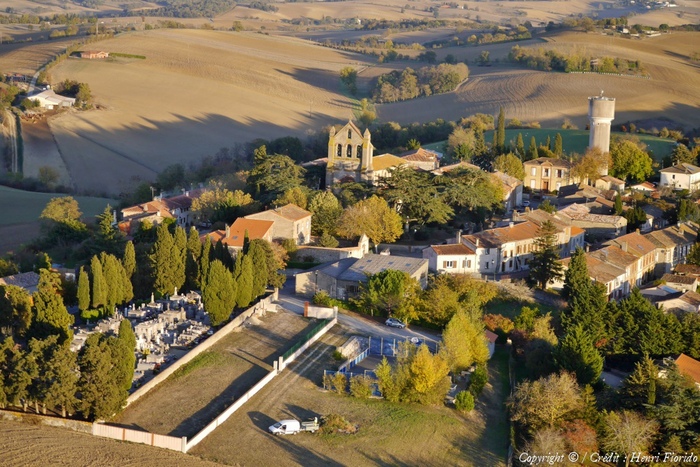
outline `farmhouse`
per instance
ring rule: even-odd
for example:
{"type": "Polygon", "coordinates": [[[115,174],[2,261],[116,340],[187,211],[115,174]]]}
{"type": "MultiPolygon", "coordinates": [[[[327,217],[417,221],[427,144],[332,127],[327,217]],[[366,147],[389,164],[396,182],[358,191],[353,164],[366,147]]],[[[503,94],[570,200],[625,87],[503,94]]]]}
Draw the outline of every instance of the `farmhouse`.
{"type": "Polygon", "coordinates": [[[691,191],[697,190],[700,186],[700,167],[687,163],[683,163],[660,170],[660,186],[665,187],[667,186],[677,190],[685,189],[691,191]]]}
{"type": "Polygon", "coordinates": [[[317,268],[296,275],[295,288],[296,293],[305,296],[314,296],[318,291],[323,291],[333,298],[344,299],[354,297],[359,293],[361,284],[367,281],[368,276],[388,270],[396,270],[405,272],[419,283],[422,288],[427,287],[428,261],[424,259],[386,255],[370,254],[360,259],[348,258],[333,263],[322,265],[317,268]]]}
{"type": "Polygon", "coordinates": [[[422,257],[428,260],[430,270],[439,273],[464,274],[471,274],[478,273],[478,264],[475,250],[462,243],[457,244],[437,245],[433,245],[423,250],[422,257]]]}
{"type": "Polygon", "coordinates": [[[627,219],[621,216],[598,214],[592,214],[589,207],[585,205],[574,203],[560,210],[556,214],[557,217],[568,222],[573,225],[585,230],[586,238],[610,239],[616,237],[625,233],[627,228],[627,219]]]}
{"type": "Polygon", "coordinates": [[[246,219],[267,220],[273,222],[272,238],[275,240],[293,239],[296,244],[301,245],[308,243],[311,237],[311,225],[312,213],[293,204],[289,204],[280,207],[245,216],[246,219]]]}
{"type": "Polygon", "coordinates": [[[89,59],[104,59],[109,57],[109,52],[99,51],[84,51],[80,52],[80,58],[89,59]]]}
{"type": "Polygon", "coordinates": [[[28,97],[31,100],[37,101],[41,107],[52,111],[55,108],[65,108],[74,106],[76,99],[59,95],[50,89],[48,89],[38,94],[28,97]]]}
{"type": "Polygon", "coordinates": [[[119,224],[119,229],[127,235],[131,235],[142,222],[148,221],[155,225],[159,224],[165,219],[175,219],[177,224],[184,228],[191,226],[199,220],[197,214],[191,210],[192,202],[204,193],[206,189],[195,189],[187,191],[180,195],[167,198],[162,196],[157,196],[151,201],[122,209],[122,220],[119,224]]]}

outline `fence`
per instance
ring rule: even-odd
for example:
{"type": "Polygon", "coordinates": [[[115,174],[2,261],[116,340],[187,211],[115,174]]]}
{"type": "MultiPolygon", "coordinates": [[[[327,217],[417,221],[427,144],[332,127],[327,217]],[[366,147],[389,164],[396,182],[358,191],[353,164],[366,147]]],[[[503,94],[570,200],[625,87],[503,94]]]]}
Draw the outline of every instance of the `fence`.
{"type": "Polygon", "coordinates": [[[127,406],[142,397],[159,384],[164,381],[178,369],[191,361],[198,355],[211,347],[234,330],[239,327],[249,318],[255,314],[264,313],[277,299],[278,293],[276,289],[273,294],[261,300],[228,323],[213,335],[196,346],[180,359],[160,372],[159,374],[131,394],[127,399],[126,406],[127,406]]]}
{"type": "Polygon", "coordinates": [[[97,436],[143,444],[172,450],[185,452],[187,440],[186,436],[181,438],[140,431],[114,426],[97,423],[92,424],[92,435],[97,436]]]}
{"type": "Polygon", "coordinates": [[[363,360],[369,355],[369,347],[354,358],[354,359],[347,361],[340,366],[338,370],[339,372],[348,373],[346,372],[354,367],[363,360]]]}
{"type": "Polygon", "coordinates": [[[274,362],[274,369],[263,378],[229,407],[192,438],[183,448],[184,453],[199,443],[224,422],[235,412],[263,388],[289,364],[313,344],[337,323],[337,316],[331,320],[325,320],[315,327],[308,333],[276,362],[274,362]]]}
{"type": "Polygon", "coordinates": [[[282,356],[283,361],[285,362],[296,352],[305,344],[309,341],[321,330],[331,321],[328,320],[322,320],[319,324],[310,331],[299,341],[291,348],[286,352],[282,356]]]}

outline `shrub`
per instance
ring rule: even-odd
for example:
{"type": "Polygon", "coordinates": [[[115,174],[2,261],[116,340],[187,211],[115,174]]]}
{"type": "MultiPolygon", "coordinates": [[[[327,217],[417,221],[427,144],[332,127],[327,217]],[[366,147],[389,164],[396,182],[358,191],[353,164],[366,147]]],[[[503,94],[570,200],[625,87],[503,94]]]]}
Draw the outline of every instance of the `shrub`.
{"type": "Polygon", "coordinates": [[[455,400],[455,408],[462,412],[469,412],[473,410],[475,405],[474,396],[468,391],[461,391],[456,395],[455,400]]]}
{"type": "Polygon", "coordinates": [[[335,361],[343,361],[344,359],[344,358],[343,354],[337,349],[333,352],[332,357],[335,361]]]}
{"type": "Polygon", "coordinates": [[[332,413],[321,418],[320,431],[323,434],[332,434],[337,432],[349,434],[355,433],[357,431],[357,427],[349,422],[342,416],[338,414],[332,413]]]}
{"type": "Polygon", "coordinates": [[[366,399],[371,397],[373,392],[372,389],[373,380],[369,377],[362,375],[358,375],[360,376],[355,376],[350,379],[350,392],[353,397],[361,398],[366,399]]]}
{"type": "Polygon", "coordinates": [[[332,377],[331,382],[332,388],[337,394],[342,395],[346,395],[347,378],[345,374],[340,372],[336,372],[332,377]]]}
{"type": "Polygon", "coordinates": [[[486,367],[479,365],[475,370],[471,376],[469,390],[470,393],[477,397],[480,395],[488,381],[488,373],[486,367]]]}
{"type": "Polygon", "coordinates": [[[282,245],[286,252],[291,255],[291,254],[295,253],[298,249],[298,247],[294,239],[290,239],[288,238],[283,240],[282,245]]]}

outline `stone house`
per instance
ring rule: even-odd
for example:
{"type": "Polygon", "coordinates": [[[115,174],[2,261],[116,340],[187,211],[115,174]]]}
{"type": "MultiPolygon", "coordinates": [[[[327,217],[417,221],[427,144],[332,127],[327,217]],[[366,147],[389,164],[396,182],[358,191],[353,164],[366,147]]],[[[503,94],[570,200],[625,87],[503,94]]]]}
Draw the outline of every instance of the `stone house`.
{"type": "Polygon", "coordinates": [[[157,196],[151,201],[137,205],[128,207],[121,210],[122,219],[118,224],[119,229],[127,235],[133,234],[142,222],[148,221],[155,225],[162,223],[166,219],[174,219],[177,225],[186,229],[191,226],[200,221],[198,215],[191,209],[193,201],[201,196],[207,190],[199,188],[185,191],[181,194],[171,197],[157,196]]]}
{"type": "Polygon", "coordinates": [[[624,192],[625,188],[625,181],[609,175],[604,175],[595,181],[594,186],[599,189],[604,190],[613,190],[619,192],[624,192]]]}
{"type": "MultiPolygon", "coordinates": [[[[655,277],[654,272],[656,265],[656,246],[646,238],[638,232],[631,233],[606,242],[605,245],[618,248],[624,252],[632,255],[636,260],[630,266],[630,273],[629,280],[632,287],[638,287],[650,281],[655,277]]],[[[614,254],[612,259],[618,258],[614,254]]]]}
{"type": "Polygon", "coordinates": [[[366,282],[368,276],[388,270],[397,270],[405,272],[417,281],[424,290],[427,286],[428,261],[424,259],[387,255],[370,254],[360,259],[348,258],[328,264],[323,265],[311,270],[296,274],[295,281],[295,290],[297,294],[305,296],[312,296],[321,291],[328,293],[332,298],[345,299],[352,298],[358,294],[362,283],[366,282]]]}
{"type": "Polygon", "coordinates": [[[644,237],[656,246],[656,268],[655,273],[657,277],[670,272],[675,268],[683,266],[686,257],[691,248],[695,243],[700,229],[696,224],[689,222],[685,222],[659,230],[653,231],[644,235],[644,237]]]}
{"type": "Polygon", "coordinates": [[[363,234],[360,238],[356,246],[346,247],[338,247],[334,248],[304,245],[300,246],[297,250],[296,256],[303,261],[310,261],[320,263],[324,263],[336,261],[347,258],[361,258],[370,252],[369,240],[367,236],[363,234]]]}
{"type": "Polygon", "coordinates": [[[420,148],[400,154],[398,155],[406,164],[425,171],[432,171],[438,168],[440,163],[440,160],[437,152],[420,148]]]}
{"type": "Polygon", "coordinates": [[[617,237],[626,233],[627,227],[627,219],[621,216],[600,214],[594,214],[590,212],[590,208],[586,205],[574,203],[560,210],[556,213],[556,217],[584,230],[587,239],[609,239],[617,237]]]}
{"type": "Polygon", "coordinates": [[[665,274],[661,277],[661,281],[665,283],[665,285],[674,289],[680,292],[696,291],[698,287],[699,282],[697,277],[671,274],[665,274]]]}
{"type": "Polygon", "coordinates": [[[311,227],[312,213],[293,204],[289,204],[280,207],[245,216],[245,219],[262,220],[273,221],[272,236],[274,240],[281,240],[290,239],[294,240],[296,244],[301,245],[309,243],[311,236],[311,227]]]}
{"type": "Polygon", "coordinates": [[[528,161],[524,162],[525,178],[524,180],[525,186],[534,191],[542,191],[544,192],[557,191],[562,187],[571,183],[571,177],[570,173],[571,167],[571,162],[561,159],[541,157],[528,161]]]}
{"type": "Polygon", "coordinates": [[[674,294],[656,301],[656,306],[663,307],[663,311],[677,313],[681,312],[684,313],[700,313],[700,294],[693,291],[688,291],[680,294],[674,294]]]}

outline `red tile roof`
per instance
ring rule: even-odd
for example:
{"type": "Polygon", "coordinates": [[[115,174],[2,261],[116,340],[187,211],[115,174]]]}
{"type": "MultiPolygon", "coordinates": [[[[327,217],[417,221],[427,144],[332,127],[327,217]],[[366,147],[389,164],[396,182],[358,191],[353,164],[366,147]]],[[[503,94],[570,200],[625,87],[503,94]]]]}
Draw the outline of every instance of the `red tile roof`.
{"type": "Polygon", "coordinates": [[[686,375],[693,379],[695,383],[700,383],[700,362],[682,353],[681,353],[675,362],[681,374],[686,375]]]}
{"type": "Polygon", "coordinates": [[[242,248],[247,230],[249,240],[260,239],[269,239],[272,227],[274,223],[273,221],[250,219],[240,217],[234,222],[229,229],[228,236],[225,230],[219,230],[207,234],[213,243],[220,241],[225,245],[238,248],[242,248]]]}
{"type": "Polygon", "coordinates": [[[429,248],[431,248],[439,255],[474,255],[475,251],[470,248],[462,243],[458,244],[438,245],[433,245],[429,248]]]}

